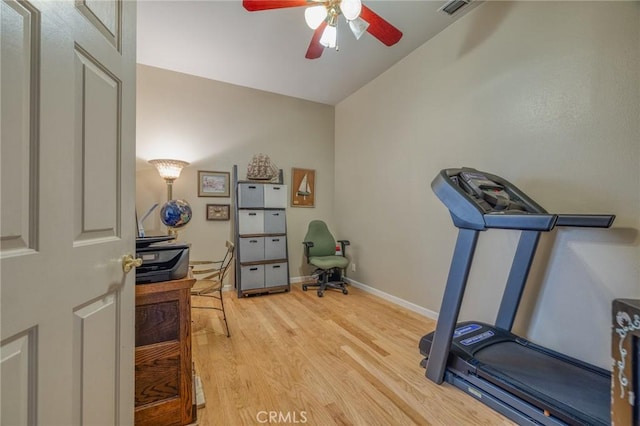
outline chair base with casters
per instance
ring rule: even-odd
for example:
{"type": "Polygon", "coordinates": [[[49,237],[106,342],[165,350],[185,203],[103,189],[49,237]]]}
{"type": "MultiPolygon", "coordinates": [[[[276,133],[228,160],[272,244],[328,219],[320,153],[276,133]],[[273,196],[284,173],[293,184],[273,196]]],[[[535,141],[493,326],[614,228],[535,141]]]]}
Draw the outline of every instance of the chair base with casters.
{"type": "Polygon", "coordinates": [[[341,280],[341,270],[338,268],[334,268],[329,270],[325,270],[317,269],[312,276],[317,278],[318,282],[311,284],[303,284],[302,287],[303,291],[307,291],[309,287],[319,287],[317,291],[318,297],[323,297],[325,289],[340,289],[344,295],[348,295],[347,283],[341,280]],[[337,276],[338,280],[334,280],[337,276]]]}
{"type": "Polygon", "coordinates": [[[330,289],[340,289],[344,295],[348,294],[346,284],[342,278],[342,273],[347,267],[350,261],[345,257],[346,247],[351,243],[347,240],[340,240],[336,241],[325,223],[319,220],[310,221],[307,233],[303,242],[305,255],[308,264],[316,268],[312,276],[317,279],[317,283],[311,284],[303,284],[302,288],[305,292],[308,287],[319,287],[317,291],[318,297],[323,297],[325,290],[330,289]],[[340,250],[341,251],[337,252],[337,243],[340,250]]]}
{"type": "Polygon", "coordinates": [[[190,262],[191,271],[190,272],[193,277],[198,279],[191,290],[191,296],[209,297],[219,301],[220,306],[211,306],[191,305],[195,309],[211,309],[221,311],[223,315],[223,319],[226,331],[226,336],[230,338],[230,333],[226,315],[222,293],[224,278],[227,276],[233,256],[234,245],[231,241],[226,242],[227,251],[223,259],[219,261],[194,261],[190,262]],[[197,269],[202,265],[210,265],[208,264],[219,265],[214,267],[205,269],[197,269]]]}

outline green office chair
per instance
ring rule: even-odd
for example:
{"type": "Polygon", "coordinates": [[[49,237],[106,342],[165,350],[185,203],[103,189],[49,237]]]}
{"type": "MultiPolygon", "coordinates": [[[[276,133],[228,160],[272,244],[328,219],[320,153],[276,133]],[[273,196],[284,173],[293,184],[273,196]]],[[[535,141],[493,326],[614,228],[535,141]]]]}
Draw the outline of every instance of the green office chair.
{"type": "Polygon", "coordinates": [[[319,220],[314,220],[309,223],[308,230],[303,243],[305,247],[305,254],[307,263],[315,267],[313,275],[317,279],[317,283],[313,284],[303,284],[302,288],[305,292],[309,286],[318,287],[317,293],[318,297],[323,297],[324,292],[327,288],[340,289],[344,295],[348,294],[346,284],[342,278],[342,271],[348,266],[349,261],[345,256],[345,248],[351,243],[347,240],[337,240],[341,248],[341,255],[336,255],[336,241],[324,222],[319,220]]]}

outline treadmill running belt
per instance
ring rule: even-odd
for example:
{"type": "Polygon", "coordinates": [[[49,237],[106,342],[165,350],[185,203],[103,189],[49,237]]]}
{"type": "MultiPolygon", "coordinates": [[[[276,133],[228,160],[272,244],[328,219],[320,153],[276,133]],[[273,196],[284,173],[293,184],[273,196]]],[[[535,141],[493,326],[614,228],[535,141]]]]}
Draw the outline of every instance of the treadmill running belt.
{"type": "MultiPolygon", "coordinates": [[[[581,423],[592,424],[610,424],[610,377],[593,371],[586,370],[566,361],[552,356],[532,347],[526,347],[514,342],[502,342],[483,349],[475,353],[474,357],[481,363],[478,367],[478,375],[502,387],[506,385],[523,397],[530,395],[534,398],[560,410],[581,423]]],[[[535,405],[535,401],[529,401],[535,405]]]]}

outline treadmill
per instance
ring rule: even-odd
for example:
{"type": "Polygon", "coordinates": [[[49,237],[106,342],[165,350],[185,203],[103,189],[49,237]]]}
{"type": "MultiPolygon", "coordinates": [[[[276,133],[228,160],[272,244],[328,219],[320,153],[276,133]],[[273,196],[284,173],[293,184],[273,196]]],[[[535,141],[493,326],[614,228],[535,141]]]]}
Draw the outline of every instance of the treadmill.
{"type": "Polygon", "coordinates": [[[528,425],[610,425],[611,376],[610,372],[535,344],[510,332],[514,321],[541,233],[549,231],[558,226],[609,228],[615,219],[615,215],[576,215],[550,214],[515,186],[501,177],[469,168],[443,169],[432,182],[432,189],[449,210],[454,224],[459,230],[441,307],[435,331],[422,337],[418,347],[425,358],[420,364],[426,368],[426,377],[438,384],[447,381],[519,424],[528,425]],[[492,228],[522,230],[494,326],[474,321],[457,323],[461,305],[479,233],[492,228]]]}

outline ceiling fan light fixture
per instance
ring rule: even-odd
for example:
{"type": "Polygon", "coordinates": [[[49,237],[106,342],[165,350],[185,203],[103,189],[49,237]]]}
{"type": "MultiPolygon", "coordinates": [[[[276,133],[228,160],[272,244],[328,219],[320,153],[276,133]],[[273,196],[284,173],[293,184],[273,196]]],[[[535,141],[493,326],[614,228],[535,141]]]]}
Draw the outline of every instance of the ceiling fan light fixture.
{"type": "Polygon", "coordinates": [[[320,39],[319,43],[326,47],[335,48],[337,43],[337,31],[336,26],[331,25],[327,25],[320,39]]]}
{"type": "MultiPolygon", "coordinates": [[[[274,9],[281,9],[297,7],[305,7],[305,20],[313,32],[305,58],[310,59],[316,59],[320,58],[325,47],[331,47],[337,49],[337,23],[340,15],[344,15],[355,37],[359,39],[366,32],[387,46],[392,46],[399,42],[403,35],[401,31],[362,3],[362,0],[242,0],[243,7],[250,12],[274,9]]],[[[457,1],[468,2],[473,0],[446,0],[450,1],[457,1]]]]}
{"type": "Polygon", "coordinates": [[[321,23],[327,18],[327,8],[323,5],[308,7],[305,11],[305,20],[307,24],[310,28],[314,30],[318,28],[321,23]]]}
{"type": "Polygon", "coordinates": [[[347,21],[352,21],[359,17],[362,7],[361,0],[342,0],[340,5],[340,9],[347,21]]]}
{"type": "Polygon", "coordinates": [[[363,20],[363,19],[359,17],[357,18],[349,21],[349,26],[353,34],[358,41],[361,37],[366,31],[369,26],[369,23],[363,20]]]}

